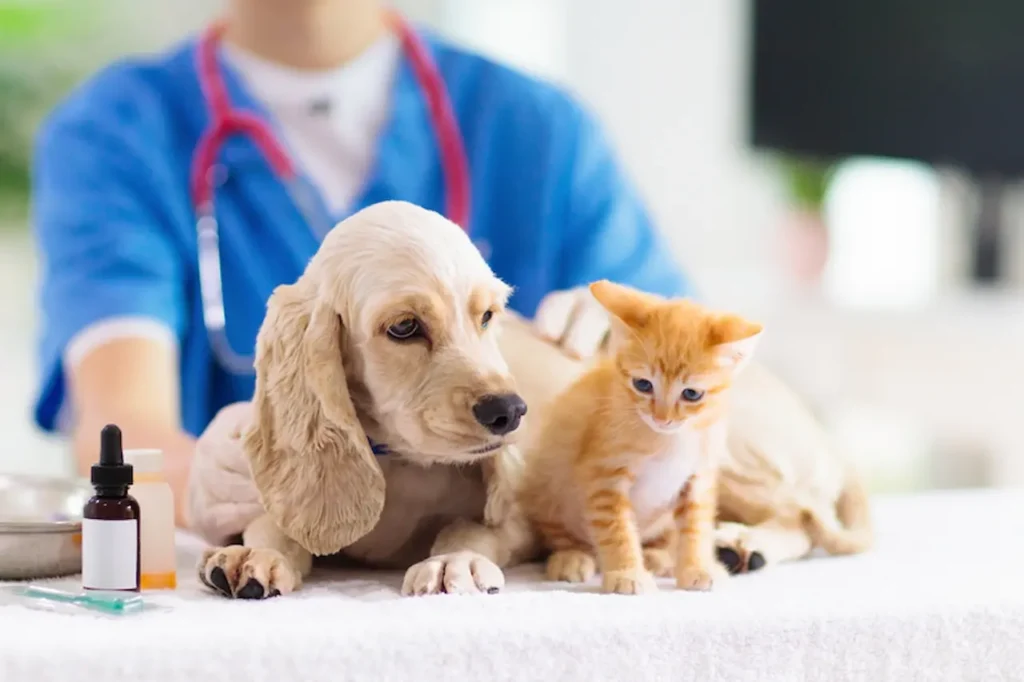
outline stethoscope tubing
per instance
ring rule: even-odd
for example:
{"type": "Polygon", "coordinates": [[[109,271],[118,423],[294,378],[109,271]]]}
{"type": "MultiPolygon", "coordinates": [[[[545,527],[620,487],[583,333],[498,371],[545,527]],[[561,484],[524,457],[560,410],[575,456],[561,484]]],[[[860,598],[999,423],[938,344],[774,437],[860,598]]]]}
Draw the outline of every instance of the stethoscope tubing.
{"type": "MultiPolygon", "coordinates": [[[[190,191],[196,218],[198,269],[204,322],[213,356],[225,370],[233,374],[245,375],[254,373],[253,357],[237,353],[229,343],[222,285],[219,225],[215,212],[216,165],[219,152],[229,137],[240,134],[248,137],[256,146],[302,212],[311,230],[316,222],[306,204],[297,197],[294,186],[300,182],[299,173],[289,154],[275,137],[269,124],[253,114],[233,108],[218,60],[217,51],[223,32],[223,24],[214,24],[209,27],[197,43],[195,56],[197,73],[203,97],[211,117],[211,123],[203,133],[193,153],[190,180],[190,191]]],[[[425,100],[440,152],[445,184],[446,216],[468,232],[471,204],[471,190],[468,165],[464,144],[444,81],[425,43],[405,20],[392,14],[392,22],[425,100]]],[[[328,226],[316,236],[321,239],[327,234],[328,226]]]]}

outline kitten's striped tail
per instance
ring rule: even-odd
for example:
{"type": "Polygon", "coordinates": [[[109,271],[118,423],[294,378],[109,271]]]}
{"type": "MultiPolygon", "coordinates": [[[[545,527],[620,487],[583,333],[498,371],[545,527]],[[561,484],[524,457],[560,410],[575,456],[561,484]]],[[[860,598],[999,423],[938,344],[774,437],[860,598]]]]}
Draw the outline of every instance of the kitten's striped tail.
{"type": "Polygon", "coordinates": [[[874,540],[873,526],[870,511],[870,500],[866,489],[860,477],[851,472],[833,510],[827,511],[823,514],[810,510],[806,512],[806,526],[814,544],[832,555],[844,555],[861,553],[870,548],[874,540]]]}

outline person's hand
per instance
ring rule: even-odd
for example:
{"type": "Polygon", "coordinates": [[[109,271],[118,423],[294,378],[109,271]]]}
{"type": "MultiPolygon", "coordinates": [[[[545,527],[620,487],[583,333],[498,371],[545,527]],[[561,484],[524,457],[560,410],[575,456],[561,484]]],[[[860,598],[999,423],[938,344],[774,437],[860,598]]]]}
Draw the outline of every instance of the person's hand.
{"type": "Polygon", "coordinates": [[[610,320],[608,314],[591,294],[587,287],[553,292],[544,298],[539,305],[534,322],[536,331],[543,337],[559,345],[567,352],[580,358],[587,358],[597,353],[605,342],[610,329],[610,320]]]}
{"type": "Polygon", "coordinates": [[[234,403],[223,408],[214,418],[196,443],[195,457],[191,469],[186,503],[189,528],[211,543],[217,545],[223,544],[232,536],[242,533],[250,523],[265,512],[250,470],[248,461],[241,446],[241,437],[251,418],[252,408],[250,403],[234,403]]]}

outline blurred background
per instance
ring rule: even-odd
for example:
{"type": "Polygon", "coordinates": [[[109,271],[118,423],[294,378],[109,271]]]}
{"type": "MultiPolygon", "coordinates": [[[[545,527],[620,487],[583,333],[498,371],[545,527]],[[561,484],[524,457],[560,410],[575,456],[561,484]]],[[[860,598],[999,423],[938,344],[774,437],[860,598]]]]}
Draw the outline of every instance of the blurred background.
{"type": "MultiPolygon", "coordinates": [[[[1014,0],[865,0],[851,4],[806,0],[396,0],[392,5],[461,44],[570,88],[596,112],[674,249],[708,301],[762,320],[767,328],[762,359],[800,390],[879,491],[1024,485],[1024,399],[1024,194],[1017,179],[1024,170],[1024,5],[1014,0]]],[[[162,49],[216,16],[218,2],[196,0],[0,0],[0,434],[0,471],[53,474],[73,471],[64,443],[38,433],[29,416],[35,389],[35,256],[26,204],[30,145],[39,117],[87,74],[121,54],[162,49]]]]}

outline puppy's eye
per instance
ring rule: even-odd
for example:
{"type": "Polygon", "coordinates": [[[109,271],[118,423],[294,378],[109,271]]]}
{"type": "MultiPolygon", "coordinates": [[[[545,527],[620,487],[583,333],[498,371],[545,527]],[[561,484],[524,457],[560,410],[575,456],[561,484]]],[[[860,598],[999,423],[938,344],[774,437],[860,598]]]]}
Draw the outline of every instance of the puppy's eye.
{"type": "Polygon", "coordinates": [[[391,325],[387,330],[387,334],[391,339],[399,341],[405,341],[424,335],[419,321],[415,318],[407,318],[391,325]]]}
{"type": "Polygon", "coordinates": [[[651,381],[643,378],[636,378],[631,381],[634,389],[643,394],[650,394],[653,390],[653,385],[651,381]]]}
{"type": "Polygon", "coordinates": [[[486,329],[489,323],[493,317],[493,312],[489,310],[482,315],[481,321],[481,327],[486,329]]]}
{"type": "Polygon", "coordinates": [[[704,392],[696,389],[691,388],[687,388],[683,390],[681,395],[683,400],[687,402],[697,402],[704,396],[704,392]]]}

